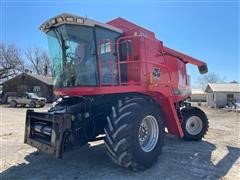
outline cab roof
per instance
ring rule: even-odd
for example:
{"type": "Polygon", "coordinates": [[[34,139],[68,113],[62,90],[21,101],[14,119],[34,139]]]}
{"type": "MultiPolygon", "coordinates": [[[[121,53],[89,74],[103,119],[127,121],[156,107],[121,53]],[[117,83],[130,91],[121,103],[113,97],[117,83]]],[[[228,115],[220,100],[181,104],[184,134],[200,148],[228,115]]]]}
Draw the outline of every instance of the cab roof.
{"type": "Polygon", "coordinates": [[[123,31],[120,29],[111,25],[102,23],[88,18],[86,17],[78,16],[71,14],[66,13],[62,13],[62,14],[55,16],[49,19],[42,24],[39,28],[41,31],[45,32],[45,33],[49,31],[51,27],[56,27],[62,24],[71,24],[87,26],[94,27],[94,26],[98,26],[106,28],[116,32],[122,33],[123,31]]]}

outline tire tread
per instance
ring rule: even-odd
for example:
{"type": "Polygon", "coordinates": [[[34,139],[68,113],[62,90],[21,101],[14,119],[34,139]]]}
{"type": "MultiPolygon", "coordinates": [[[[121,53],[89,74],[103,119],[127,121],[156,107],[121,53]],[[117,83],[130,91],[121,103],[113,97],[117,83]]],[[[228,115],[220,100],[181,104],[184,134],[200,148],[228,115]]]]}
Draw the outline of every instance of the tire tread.
{"type": "Polygon", "coordinates": [[[125,98],[118,101],[115,106],[112,107],[112,112],[107,118],[107,125],[104,130],[106,135],[105,142],[107,153],[114,162],[119,165],[130,169],[136,171],[145,169],[146,167],[136,161],[133,157],[131,140],[129,140],[132,132],[131,129],[134,125],[134,122],[130,117],[135,115],[142,110],[142,106],[146,105],[147,100],[141,97],[133,97],[131,98],[125,98]]]}

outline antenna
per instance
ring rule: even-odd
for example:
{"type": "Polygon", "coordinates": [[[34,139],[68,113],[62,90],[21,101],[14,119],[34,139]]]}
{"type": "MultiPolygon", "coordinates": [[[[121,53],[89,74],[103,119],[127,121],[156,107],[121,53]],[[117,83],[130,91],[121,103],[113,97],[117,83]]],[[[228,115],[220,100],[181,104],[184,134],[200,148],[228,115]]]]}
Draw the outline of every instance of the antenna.
{"type": "Polygon", "coordinates": [[[83,8],[85,19],[87,19],[86,5],[85,3],[87,2],[85,0],[81,1],[83,2],[83,8]]]}

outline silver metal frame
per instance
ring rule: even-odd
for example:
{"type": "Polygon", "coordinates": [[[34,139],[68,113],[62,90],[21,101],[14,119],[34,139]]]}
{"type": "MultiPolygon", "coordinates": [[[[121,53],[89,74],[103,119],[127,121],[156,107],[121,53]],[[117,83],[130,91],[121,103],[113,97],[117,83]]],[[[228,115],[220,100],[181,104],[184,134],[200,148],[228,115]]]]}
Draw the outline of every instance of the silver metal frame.
{"type": "Polygon", "coordinates": [[[186,122],[186,129],[189,134],[193,135],[197,135],[201,132],[203,128],[203,124],[201,119],[199,118],[201,117],[196,116],[192,116],[188,118],[186,122]]]}
{"type": "Polygon", "coordinates": [[[146,115],[148,116],[144,117],[139,128],[138,134],[138,138],[141,149],[145,152],[149,152],[153,150],[155,148],[158,141],[159,135],[159,128],[158,123],[156,119],[156,118],[151,115],[146,115]]]}

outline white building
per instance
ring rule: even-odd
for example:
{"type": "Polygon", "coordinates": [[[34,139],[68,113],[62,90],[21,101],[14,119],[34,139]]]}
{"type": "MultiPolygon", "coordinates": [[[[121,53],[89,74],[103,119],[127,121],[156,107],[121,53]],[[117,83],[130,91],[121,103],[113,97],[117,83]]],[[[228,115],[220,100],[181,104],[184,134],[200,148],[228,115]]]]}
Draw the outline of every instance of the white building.
{"type": "Polygon", "coordinates": [[[192,89],[191,100],[193,102],[206,102],[207,95],[206,91],[205,93],[202,89],[192,89]]]}
{"type": "Polygon", "coordinates": [[[209,83],[205,91],[207,94],[207,104],[208,106],[216,108],[219,107],[231,106],[232,104],[240,101],[240,84],[234,83],[227,83],[223,84],[217,83],[209,83]]]}

